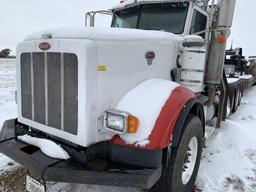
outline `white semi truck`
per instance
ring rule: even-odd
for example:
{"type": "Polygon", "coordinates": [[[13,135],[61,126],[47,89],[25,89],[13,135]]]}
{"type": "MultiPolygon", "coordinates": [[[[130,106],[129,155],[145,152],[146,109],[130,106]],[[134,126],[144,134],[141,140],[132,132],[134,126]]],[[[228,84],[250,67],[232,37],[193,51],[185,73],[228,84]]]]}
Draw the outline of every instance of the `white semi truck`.
{"type": "MultiPolygon", "coordinates": [[[[209,2],[208,0],[130,0],[121,3],[109,11],[90,12],[86,14],[86,20],[90,22],[90,28],[69,27],[46,30],[29,35],[17,48],[17,92],[18,118],[6,121],[0,133],[0,151],[28,169],[30,175],[27,180],[27,187],[29,191],[37,190],[44,191],[43,185],[37,182],[47,181],[134,187],[156,192],[185,192],[192,191],[200,163],[201,155],[205,140],[206,126],[208,122],[215,122],[215,127],[219,127],[221,121],[225,120],[231,105],[226,78],[223,72],[226,45],[233,19],[235,0],[222,0],[209,2]],[[67,161],[46,156],[39,148],[18,139],[18,136],[29,135],[36,138],[48,139],[60,145],[71,156],[67,161]],[[96,13],[114,14],[111,28],[93,28],[96,13]]],[[[255,83],[255,77],[247,80],[249,85],[255,83]]]]}

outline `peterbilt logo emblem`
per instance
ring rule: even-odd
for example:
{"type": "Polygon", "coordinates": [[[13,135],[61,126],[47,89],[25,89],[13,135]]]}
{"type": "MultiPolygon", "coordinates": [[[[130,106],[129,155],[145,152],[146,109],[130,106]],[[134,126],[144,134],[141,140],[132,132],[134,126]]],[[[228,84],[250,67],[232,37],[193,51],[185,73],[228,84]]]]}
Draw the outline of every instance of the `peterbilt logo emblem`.
{"type": "Polygon", "coordinates": [[[51,47],[51,45],[50,44],[46,42],[42,42],[41,44],[40,42],[39,48],[44,51],[46,51],[50,49],[51,47]]]}
{"type": "Polygon", "coordinates": [[[155,53],[152,51],[148,51],[145,55],[146,61],[147,59],[147,64],[150,65],[152,65],[153,61],[155,57],[155,53]]]}

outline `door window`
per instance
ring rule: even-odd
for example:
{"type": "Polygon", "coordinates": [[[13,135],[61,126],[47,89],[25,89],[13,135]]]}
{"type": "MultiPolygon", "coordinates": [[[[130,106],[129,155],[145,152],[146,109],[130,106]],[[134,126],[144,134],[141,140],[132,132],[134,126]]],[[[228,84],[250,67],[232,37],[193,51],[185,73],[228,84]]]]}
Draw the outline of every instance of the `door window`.
{"type": "Polygon", "coordinates": [[[207,21],[207,16],[196,10],[194,10],[193,17],[192,16],[192,21],[190,30],[190,34],[195,34],[200,36],[204,38],[205,38],[206,33],[207,21]]]}

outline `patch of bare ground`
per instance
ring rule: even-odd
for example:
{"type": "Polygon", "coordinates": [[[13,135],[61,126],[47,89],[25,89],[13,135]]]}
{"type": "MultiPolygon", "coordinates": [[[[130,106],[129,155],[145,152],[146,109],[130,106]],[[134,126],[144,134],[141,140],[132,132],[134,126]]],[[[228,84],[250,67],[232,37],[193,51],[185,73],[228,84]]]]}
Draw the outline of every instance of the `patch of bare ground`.
{"type": "Polygon", "coordinates": [[[193,192],[202,192],[202,191],[199,187],[195,185],[192,191],[193,192]]]}
{"type": "Polygon", "coordinates": [[[252,169],[252,170],[254,174],[254,176],[249,176],[245,178],[249,181],[251,189],[254,191],[256,191],[256,170],[254,169],[252,169]]]}
{"type": "Polygon", "coordinates": [[[250,182],[250,187],[255,190],[256,190],[256,177],[252,177],[248,176],[246,179],[250,182]]]}
{"type": "Polygon", "coordinates": [[[251,150],[247,150],[245,153],[245,154],[248,158],[250,160],[255,164],[256,164],[256,150],[250,149],[251,150]]]}
{"type": "Polygon", "coordinates": [[[225,182],[225,186],[224,186],[226,189],[231,188],[236,192],[245,192],[245,185],[243,181],[238,177],[234,175],[230,176],[232,177],[226,177],[225,182]]]}
{"type": "Polygon", "coordinates": [[[25,182],[26,170],[20,167],[17,167],[19,168],[13,170],[4,172],[0,174],[0,191],[3,192],[24,192],[25,190],[25,182]]]}

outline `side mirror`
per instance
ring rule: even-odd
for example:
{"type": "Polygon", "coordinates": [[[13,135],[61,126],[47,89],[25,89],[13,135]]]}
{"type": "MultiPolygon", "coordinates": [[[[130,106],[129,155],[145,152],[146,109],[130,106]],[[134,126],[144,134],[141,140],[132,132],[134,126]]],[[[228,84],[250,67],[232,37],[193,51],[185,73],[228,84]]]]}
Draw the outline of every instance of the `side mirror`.
{"type": "Polygon", "coordinates": [[[188,35],[186,36],[185,36],[182,43],[183,47],[202,47],[206,45],[206,41],[200,36],[194,35],[188,35]]]}
{"type": "Polygon", "coordinates": [[[95,11],[87,12],[85,16],[85,26],[88,27],[93,27],[95,26],[96,16],[97,15],[99,14],[104,15],[111,16],[114,14],[111,11],[107,10],[98,10],[100,11],[95,11]]]}

